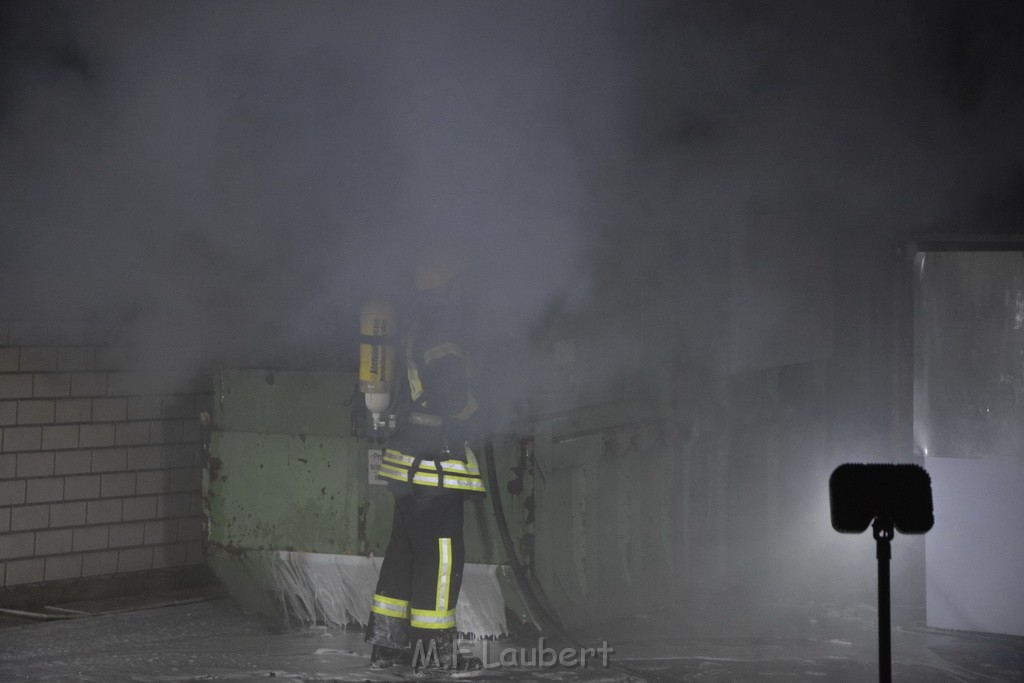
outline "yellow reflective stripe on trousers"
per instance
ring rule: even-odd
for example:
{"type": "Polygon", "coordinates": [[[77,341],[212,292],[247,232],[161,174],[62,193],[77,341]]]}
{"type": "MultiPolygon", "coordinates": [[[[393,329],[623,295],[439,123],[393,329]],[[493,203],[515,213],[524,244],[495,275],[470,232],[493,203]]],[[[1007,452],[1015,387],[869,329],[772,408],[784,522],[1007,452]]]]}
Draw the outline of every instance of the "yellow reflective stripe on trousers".
{"type": "Polygon", "coordinates": [[[374,594],[372,600],[371,611],[378,614],[399,618],[408,618],[409,608],[409,602],[406,600],[400,600],[383,596],[378,594],[374,594]]]}
{"type": "Polygon", "coordinates": [[[414,608],[410,610],[410,626],[423,629],[446,629],[455,627],[455,610],[420,610],[414,608]]]}
{"type": "Polygon", "coordinates": [[[438,543],[439,559],[438,568],[437,593],[435,606],[437,611],[441,612],[447,611],[449,599],[452,567],[452,551],[450,538],[439,538],[438,543]]]}

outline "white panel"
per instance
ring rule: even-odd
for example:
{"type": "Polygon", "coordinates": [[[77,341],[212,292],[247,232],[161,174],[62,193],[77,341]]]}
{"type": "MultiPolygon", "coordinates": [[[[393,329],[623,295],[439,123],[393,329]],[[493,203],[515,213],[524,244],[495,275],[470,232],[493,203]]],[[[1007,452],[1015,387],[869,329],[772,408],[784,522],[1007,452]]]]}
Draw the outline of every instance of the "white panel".
{"type": "Polygon", "coordinates": [[[1024,463],[1017,461],[1000,461],[946,458],[928,458],[925,464],[932,480],[936,526],[926,535],[926,584],[927,624],[932,627],[1007,634],[1024,636],[1024,463]]]}

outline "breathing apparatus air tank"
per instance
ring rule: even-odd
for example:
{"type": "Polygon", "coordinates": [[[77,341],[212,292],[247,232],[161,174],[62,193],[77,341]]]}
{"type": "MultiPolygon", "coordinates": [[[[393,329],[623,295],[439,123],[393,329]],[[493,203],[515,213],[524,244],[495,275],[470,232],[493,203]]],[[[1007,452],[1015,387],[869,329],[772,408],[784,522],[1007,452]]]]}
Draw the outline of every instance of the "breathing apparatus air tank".
{"type": "Polygon", "coordinates": [[[374,299],[367,302],[361,309],[360,322],[361,339],[360,350],[359,388],[364,394],[365,404],[372,417],[373,437],[381,436],[383,429],[394,419],[386,415],[391,402],[391,394],[394,387],[395,363],[396,357],[394,343],[394,336],[396,332],[396,316],[394,307],[386,301],[374,299]]]}

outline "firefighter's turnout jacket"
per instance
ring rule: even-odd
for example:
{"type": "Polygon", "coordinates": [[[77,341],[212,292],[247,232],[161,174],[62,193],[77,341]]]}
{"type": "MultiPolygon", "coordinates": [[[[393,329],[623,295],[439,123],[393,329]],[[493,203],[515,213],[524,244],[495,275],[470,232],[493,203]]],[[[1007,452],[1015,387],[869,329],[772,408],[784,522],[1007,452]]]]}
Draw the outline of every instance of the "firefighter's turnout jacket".
{"type": "Polygon", "coordinates": [[[454,491],[483,494],[485,489],[476,458],[467,445],[468,425],[477,410],[477,403],[470,386],[470,368],[462,348],[456,340],[456,314],[442,302],[435,302],[426,316],[409,329],[405,343],[406,393],[399,417],[400,429],[387,445],[379,474],[391,482],[391,490],[398,497],[414,491],[427,494],[454,491]]]}
{"type": "Polygon", "coordinates": [[[392,531],[372,603],[365,639],[378,647],[396,649],[426,644],[426,651],[436,652],[442,666],[450,666],[457,660],[455,609],[461,586],[464,563],[463,505],[466,495],[484,495],[484,487],[477,461],[467,445],[468,423],[478,408],[469,383],[469,365],[455,334],[459,327],[454,309],[439,300],[422,314],[407,332],[405,351],[407,394],[399,414],[399,430],[387,445],[380,470],[395,498],[392,531]]]}

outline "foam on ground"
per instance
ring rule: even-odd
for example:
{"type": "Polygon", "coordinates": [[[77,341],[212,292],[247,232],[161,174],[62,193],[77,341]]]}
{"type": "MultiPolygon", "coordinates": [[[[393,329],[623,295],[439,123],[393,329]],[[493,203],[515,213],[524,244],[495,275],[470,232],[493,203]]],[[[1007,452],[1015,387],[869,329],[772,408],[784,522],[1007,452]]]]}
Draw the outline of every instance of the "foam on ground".
{"type": "MultiPolygon", "coordinates": [[[[369,605],[378,579],[382,558],[358,556],[281,551],[264,554],[267,571],[284,612],[291,618],[307,624],[319,623],[340,626],[353,622],[365,625],[369,618],[369,605]]],[[[459,631],[478,637],[499,637],[508,633],[504,602],[497,574],[508,569],[497,565],[465,564],[462,587],[456,609],[456,621],[459,631]]]]}

